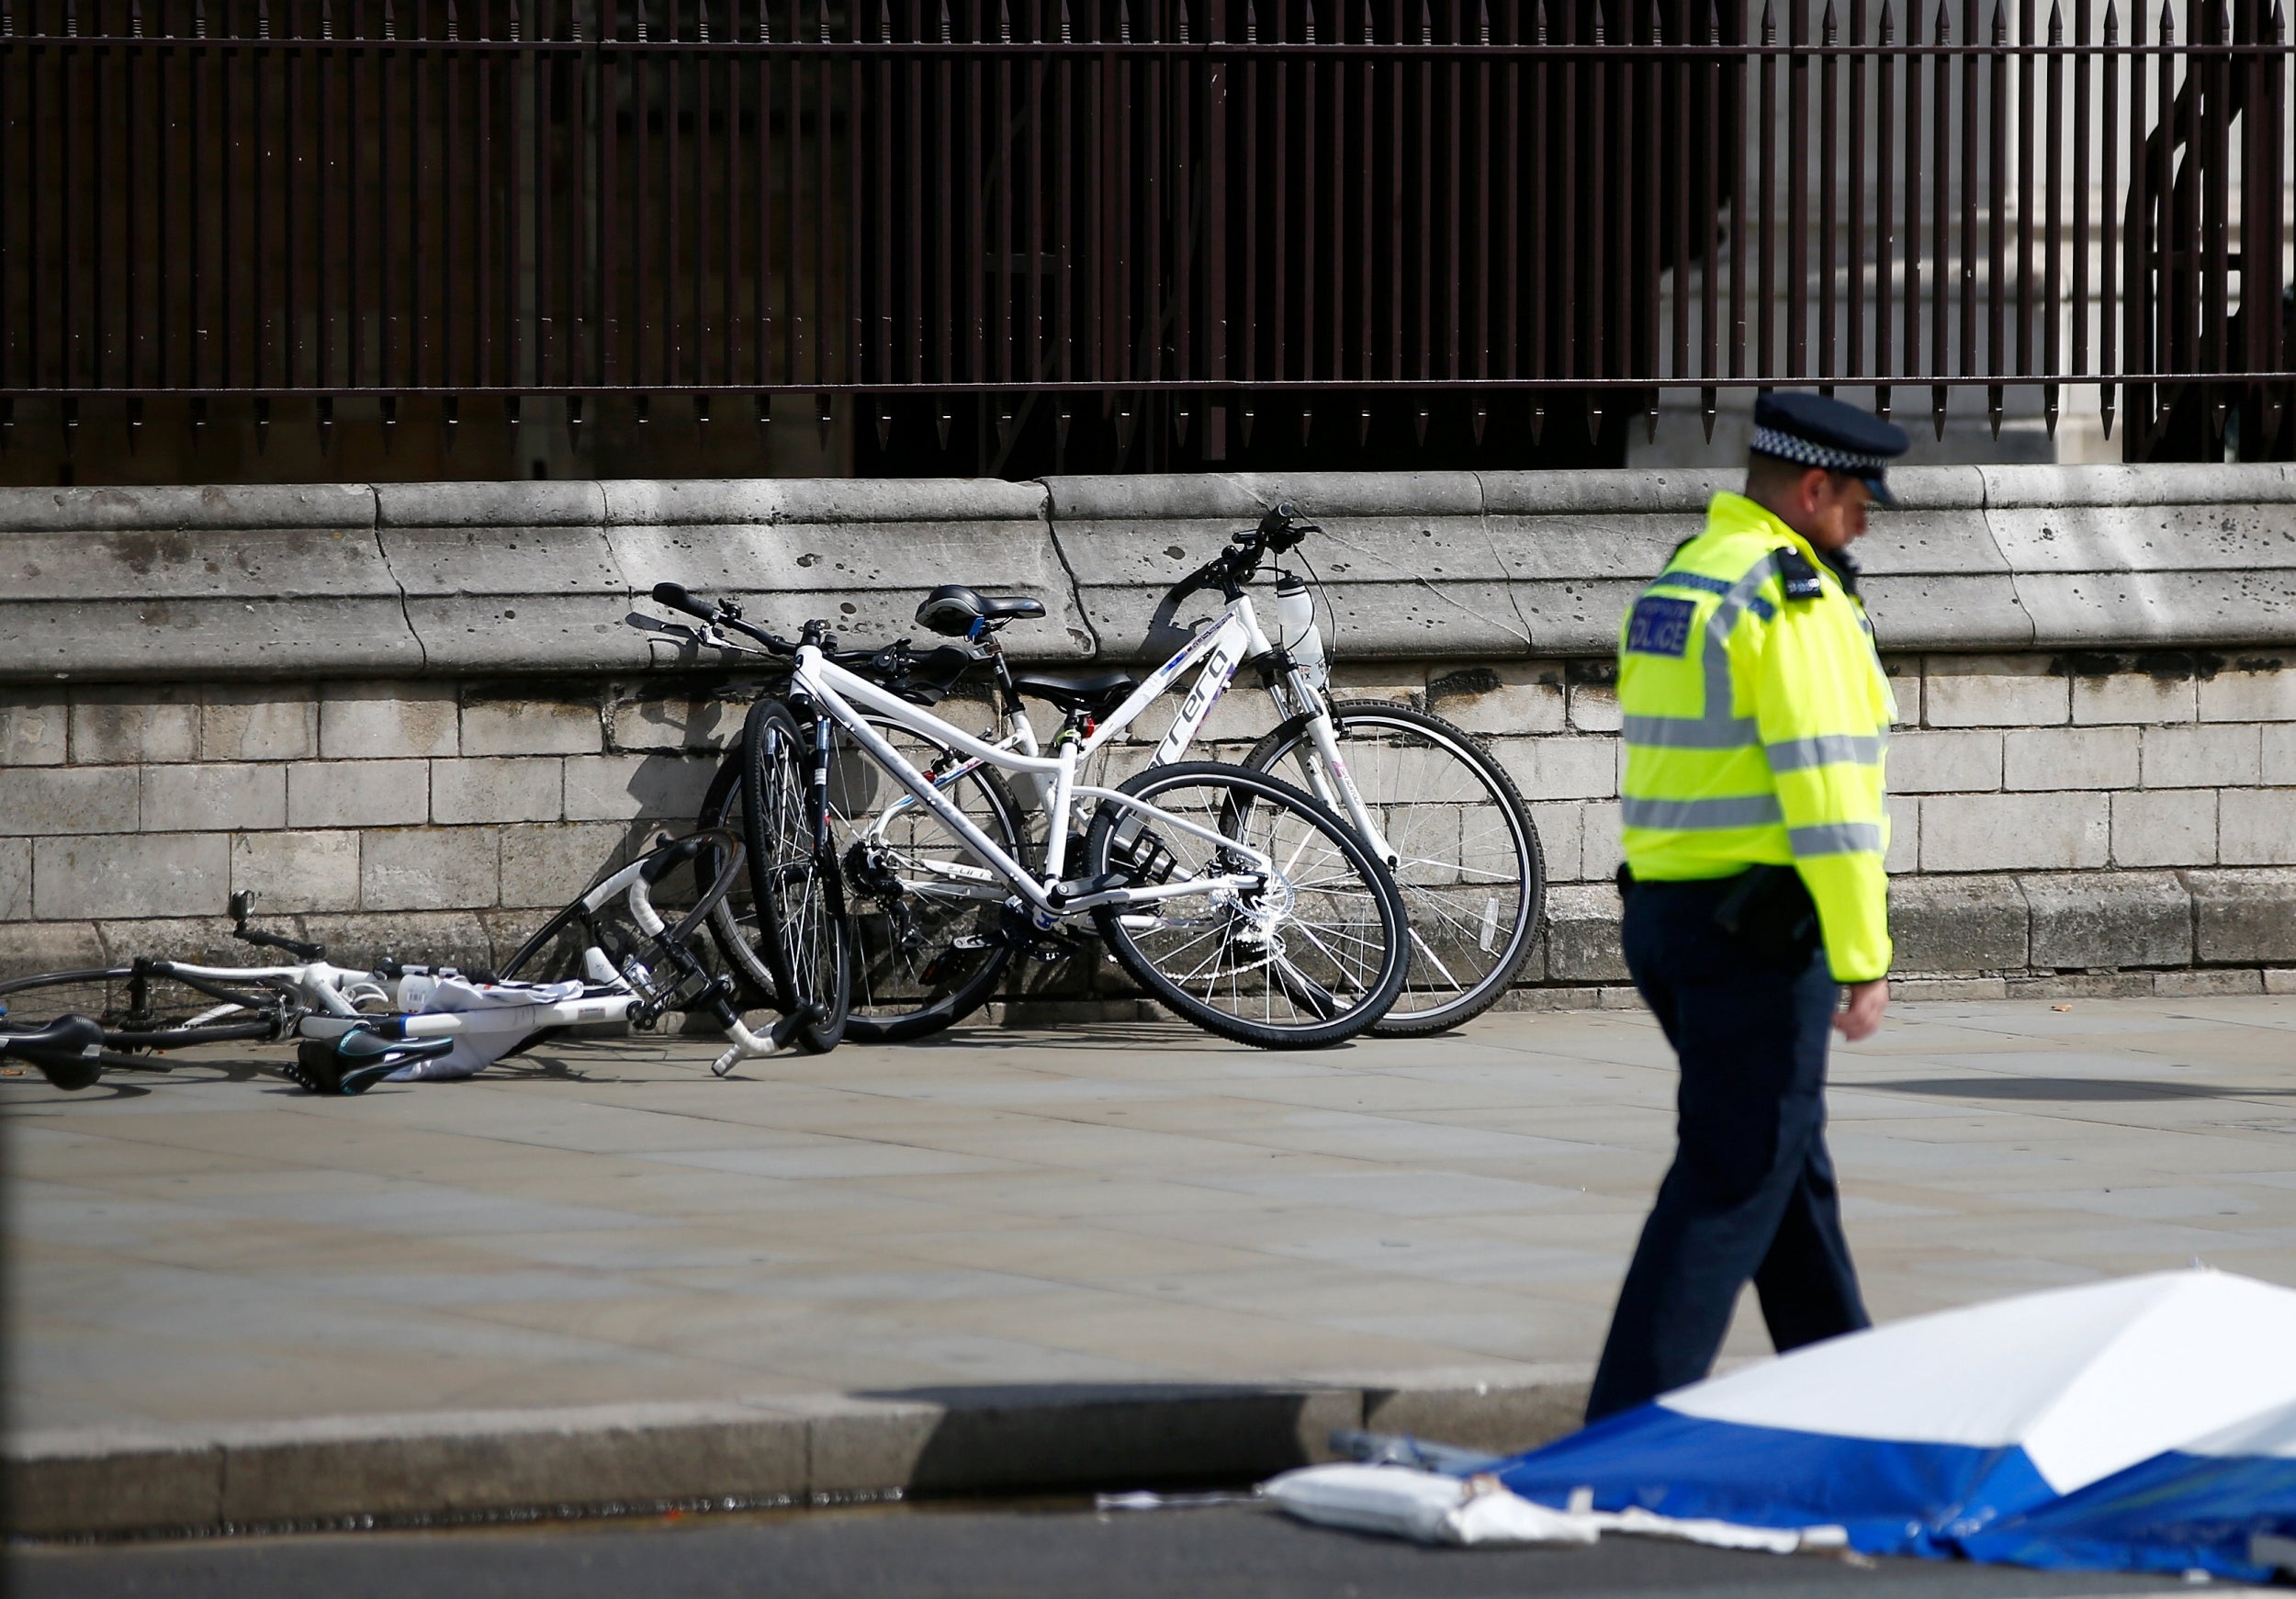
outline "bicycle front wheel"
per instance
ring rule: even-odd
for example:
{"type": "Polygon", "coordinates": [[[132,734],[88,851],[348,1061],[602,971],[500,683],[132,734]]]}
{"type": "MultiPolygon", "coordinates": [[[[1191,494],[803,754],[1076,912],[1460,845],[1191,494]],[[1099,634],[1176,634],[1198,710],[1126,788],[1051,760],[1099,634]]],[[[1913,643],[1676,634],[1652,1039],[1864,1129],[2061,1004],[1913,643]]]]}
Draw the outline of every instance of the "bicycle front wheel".
{"type": "MultiPolygon", "coordinates": [[[[1390,847],[1390,864],[1410,919],[1412,953],[1411,981],[1375,1030],[1382,1036],[1420,1036],[1459,1026],[1502,997],[1535,946],[1546,884],[1543,851],[1528,809],[1506,771],[1461,728],[1435,715],[1383,702],[1345,701],[1330,707],[1339,750],[1368,813],[1390,847]]],[[[1285,776],[1346,815],[1312,737],[1311,714],[1287,720],[1249,752],[1244,765],[1285,776]]]]}
{"type": "MultiPolygon", "coordinates": [[[[884,771],[865,750],[840,732],[833,751],[828,806],[850,904],[855,970],[848,1037],[865,1042],[901,1042],[928,1036],[969,1015],[989,1000],[1014,956],[1003,910],[1011,887],[986,856],[884,771]]],[[[925,735],[872,717],[871,725],[996,848],[1025,867],[1032,861],[1018,804],[997,770],[974,761],[925,735]]]]}
{"type": "Polygon", "coordinates": [[[793,1037],[808,1052],[826,1053],[842,1040],[851,995],[849,934],[838,863],[815,829],[816,795],[812,786],[813,745],[785,704],[763,698],[753,704],[745,724],[742,744],[744,831],[752,898],[763,948],[785,1015],[806,1015],[793,1037]]]}
{"type": "Polygon", "coordinates": [[[1262,1048],[1316,1048],[1356,1037],[1383,1015],[1404,982],[1410,949],[1401,898],[1390,874],[1347,825],[1304,793],[1264,773],[1206,761],[1152,767],[1118,786],[1120,792],[1155,806],[1150,813],[1104,801],[1086,838],[1089,872],[1127,886],[1174,888],[1201,882],[1202,890],[1094,911],[1104,938],[1123,968],[1163,1004],[1216,1036],[1262,1048]]]}

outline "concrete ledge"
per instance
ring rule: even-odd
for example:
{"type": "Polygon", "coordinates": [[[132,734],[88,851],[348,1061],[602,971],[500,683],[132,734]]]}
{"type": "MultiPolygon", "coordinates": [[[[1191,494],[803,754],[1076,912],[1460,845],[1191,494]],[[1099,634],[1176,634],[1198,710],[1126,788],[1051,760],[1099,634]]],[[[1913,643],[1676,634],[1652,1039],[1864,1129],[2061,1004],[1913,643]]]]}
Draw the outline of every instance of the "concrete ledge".
{"type": "Polygon", "coordinates": [[[5,1461],[6,1530],[20,1537],[89,1537],[338,1522],[470,1519],[539,1511],[641,1509],[699,1499],[769,1503],[918,1492],[945,1494],[1133,1487],[1190,1481],[1246,1481],[1329,1456],[1329,1433],[1372,1424],[1499,1450],[1528,1447],[1576,1426],[1589,1376],[1583,1368],[1555,1367],[1482,1382],[1446,1376],[1425,1387],[1408,1378],[1329,1385],[1238,1387],[1127,1385],[924,1391],[873,1395],[771,1396],[726,1402],[338,1418],[134,1434],[96,1431],[28,1434],[10,1440],[5,1461]]]}
{"type": "MultiPolygon", "coordinates": [[[[1159,603],[1165,591],[1274,502],[1292,501],[1327,534],[1306,556],[1323,577],[1343,657],[1498,660],[1610,652],[1620,609],[1736,474],[1660,471],[1061,477],[1039,481],[773,479],[0,490],[0,635],[17,646],[0,660],[0,680],[589,670],[691,666],[617,625],[625,602],[664,578],[747,596],[756,617],[785,631],[819,615],[868,640],[910,633],[916,599],[942,580],[1030,594],[1047,604],[1049,625],[1015,628],[1007,642],[1021,658],[1137,659],[1168,654],[1187,620],[1159,603]]],[[[1896,475],[1903,508],[1882,516],[1860,552],[1880,634],[1894,649],[2224,647],[2282,643],[2296,627],[2296,469],[2274,466],[1908,468],[1896,475]]]]}

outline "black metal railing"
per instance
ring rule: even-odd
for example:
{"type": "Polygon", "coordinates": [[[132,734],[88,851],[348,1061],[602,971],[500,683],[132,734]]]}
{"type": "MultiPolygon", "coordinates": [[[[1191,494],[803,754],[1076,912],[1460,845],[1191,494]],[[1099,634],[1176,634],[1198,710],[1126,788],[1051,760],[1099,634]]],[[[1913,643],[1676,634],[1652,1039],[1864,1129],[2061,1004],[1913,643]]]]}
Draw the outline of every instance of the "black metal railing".
{"type": "Polygon", "coordinates": [[[2122,16],[2110,0],[0,0],[0,397],[47,401],[435,397],[445,402],[684,395],[736,411],[773,393],[845,397],[864,431],[978,404],[1008,432],[1017,409],[1104,420],[1123,452],[1136,414],[1239,432],[1401,395],[1531,407],[1574,397],[1593,433],[1678,390],[1713,414],[1722,389],[1796,383],[1869,386],[1882,404],[1943,421],[1953,388],[2032,398],[2054,422],[2075,388],[2129,426],[2133,454],[2220,451],[2227,415],[2247,406],[2249,445],[2280,439],[2290,393],[2290,50],[2279,0],[2204,0],[2122,16]]]}

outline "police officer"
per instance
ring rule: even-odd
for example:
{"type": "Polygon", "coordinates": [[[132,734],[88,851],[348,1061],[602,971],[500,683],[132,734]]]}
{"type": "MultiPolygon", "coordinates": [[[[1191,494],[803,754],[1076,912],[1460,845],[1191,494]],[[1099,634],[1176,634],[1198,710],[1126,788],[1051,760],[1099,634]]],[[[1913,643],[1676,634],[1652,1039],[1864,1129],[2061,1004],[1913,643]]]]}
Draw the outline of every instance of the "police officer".
{"type": "Polygon", "coordinates": [[[1834,1175],[1823,1137],[1823,1091],[1829,1026],[1855,1042],[1874,1032],[1888,1000],[1883,744],[1895,713],[1847,548],[1864,530],[1868,501],[1890,502],[1884,468],[1909,446],[1902,429],[1846,404],[1808,394],[1774,394],[1759,400],[1744,494],[1716,494],[1704,533],[1684,544],[1637,600],[1623,625],[1618,691],[1628,760],[1623,784],[1625,954],[1635,983],[1679,1057],[1678,1148],[1624,1283],[1586,1413],[1592,1422],[1706,1376],[1745,1282],[1753,1280],[1774,1346],[1782,1351],[1869,1325],[1841,1225],[1834,1175]]]}

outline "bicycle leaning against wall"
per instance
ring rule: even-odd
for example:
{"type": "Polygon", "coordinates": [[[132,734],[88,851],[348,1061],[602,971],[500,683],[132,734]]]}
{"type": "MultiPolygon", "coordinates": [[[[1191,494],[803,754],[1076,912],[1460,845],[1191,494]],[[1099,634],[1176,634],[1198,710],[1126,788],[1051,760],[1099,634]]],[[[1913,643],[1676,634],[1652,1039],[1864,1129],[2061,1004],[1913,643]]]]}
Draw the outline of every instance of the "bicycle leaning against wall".
{"type": "MultiPolygon", "coordinates": [[[[760,700],[748,715],[740,757],[757,937],[787,1014],[807,1017],[806,1030],[841,1030],[855,963],[848,952],[838,790],[854,785],[853,760],[888,776],[962,849],[964,859],[937,862],[936,881],[990,926],[1006,952],[1047,940],[1072,940],[1088,921],[1129,974],[1166,1008],[1218,1036],[1265,1048],[1318,1047],[1353,1038],[1379,1020],[1402,985],[1411,952],[1405,917],[1391,874],[1345,822],[1306,794],[1266,773],[1208,761],[1157,765],[1109,787],[1076,781],[1084,739],[1065,729],[1047,756],[989,744],[831,657],[833,645],[817,623],[793,646],[741,624],[758,651],[791,659],[787,700],[760,700]],[[1052,828],[1039,857],[1010,834],[996,838],[949,796],[947,773],[919,769],[886,734],[890,728],[996,773],[1049,783],[1052,815],[1089,816],[1080,837],[1052,828]]],[[[725,607],[663,584],[655,600],[702,620],[723,648],[725,607]]]]}
{"type": "MultiPolygon", "coordinates": [[[[1013,672],[997,640],[1006,625],[1044,614],[1041,602],[1026,597],[986,598],[955,584],[936,590],[917,610],[919,624],[962,642],[993,671],[1001,732],[982,735],[998,749],[1035,758],[1042,748],[1023,701],[1046,702],[1065,716],[1055,742],[1074,742],[1081,761],[1120,759],[1122,736],[1162,698],[1187,687],[1171,724],[1148,758],[1152,767],[1183,760],[1238,670],[1251,666],[1274,704],[1277,724],[1241,761],[1248,769],[1286,777],[1350,824],[1398,882],[1410,924],[1410,981],[1373,1030],[1383,1036],[1418,1036],[1458,1027],[1502,997],[1534,947],[1543,904],[1546,871],[1536,829],[1518,790],[1497,760],[1461,727],[1423,710],[1379,700],[1333,700],[1323,639],[1310,587],[1290,571],[1277,571],[1272,641],[1247,591],[1266,556],[1285,555],[1319,530],[1278,504],[1165,596],[1167,611],[1199,591],[1217,591],[1225,606],[1143,681],[1120,671],[1077,678],[1013,672]]],[[[1012,959],[1031,948],[996,916],[985,863],[972,843],[905,793],[880,805],[850,762],[834,770],[833,799],[855,949],[850,1037],[916,1038],[943,1027],[988,1000],[1012,959]]],[[[1092,824],[1088,805],[1059,806],[1049,776],[1026,771],[1016,786],[979,756],[908,733],[904,751],[969,820],[1010,852],[1027,847],[1036,818],[1062,816],[1064,826],[1041,829],[1075,846],[1092,824]]]]}

